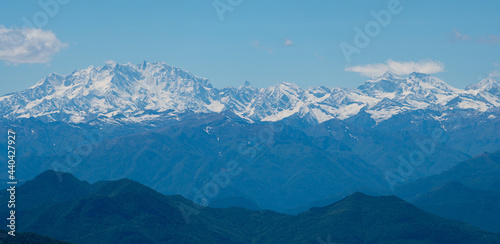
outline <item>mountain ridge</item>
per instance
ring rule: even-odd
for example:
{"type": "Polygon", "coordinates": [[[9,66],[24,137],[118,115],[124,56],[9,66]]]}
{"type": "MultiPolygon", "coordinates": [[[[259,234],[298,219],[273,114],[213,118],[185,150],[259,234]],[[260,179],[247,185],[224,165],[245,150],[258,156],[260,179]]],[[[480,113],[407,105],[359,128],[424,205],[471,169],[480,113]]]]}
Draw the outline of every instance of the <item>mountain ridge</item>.
{"type": "Polygon", "coordinates": [[[488,78],[463,90],[455,88],[435,77],[419,73],[413,73],[406,77],[402,77],[389,73],[369,80],[354,89],[321,86],[303,89],[292,83],[284,82],[265,88],[254,88],[248,82],[238,87],[214,88],[206,78],[201,78],[179,68],[168,65],[162,62],[149,63],[145,62],[138,65],[113,63],[98,67],[90,66],[86,69],[76,70],[68,75],[51,74],[26,90],[5,95],[0,98],[0,111],[9,119],[36,117],[45,121],[61,121],[71,123],[87,123],[96,119],[106,122],[131,123],[140,123],[162,118],[162,114],[180,119],[182,113],[189,111],[196,113],[218,113],[229,109],[239,116],[250,121],[279,121],[294,115],[308,118],[309,123],[320,123],[334,118],[347,119],[365,110],[377,123],[405,111],[427,108],[433,110],[470,109],[482,112],[500,108],[498,81],[488,78]]]}

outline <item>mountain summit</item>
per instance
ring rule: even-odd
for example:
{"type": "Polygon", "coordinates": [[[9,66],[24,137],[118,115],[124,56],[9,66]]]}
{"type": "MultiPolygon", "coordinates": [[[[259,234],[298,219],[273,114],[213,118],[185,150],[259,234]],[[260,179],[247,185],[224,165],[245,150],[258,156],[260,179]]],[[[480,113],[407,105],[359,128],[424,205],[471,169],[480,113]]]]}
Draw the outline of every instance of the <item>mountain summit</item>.
{"type": "Polygon", "coordinates": [[[267,88],[253,88],[248,82],[238,88],[229,87],[221,89],[213,88],[208,79],[199,77],[179,68],[170,66],[162,62],[152,63],[144,62],[140,65],[111,63],[101,67],[90,66],[67,75],[52,74],[26,90],[0,97],[0,111],[7,119],[28,118],[39,118],[45,121],[60,121],[74,123],[84,123],[95,120],[122,122],[142,122],[158,119],[163,116],[176,117],[185,112],[196,113],[219,113],[227,109],[248,121],[278,121],[293,115],[301,117],[306,116],[311,123],[320,123],[334,118],[345,119],[364,111],[370,114],[375,121],[379,122],[405,111],[431,108],[440,110],[457,109],[472,109],[482,112],[500,106],[499,83],[490,78],[469,87],[465,90],[457,89],[430,75],[414,73],[407,77],[400,77],[391,73],[386,73],[380,77],[371,79],[355,89],[316,87],[305,90],[294,84],[283,83],[267,88]]]}
{"type": "Polygon", "coordinates": [[[472,90],[480,92],[487,92],[493,95],[499,96],[500,94],[500,83],[492,78],[490,77],[489,77],[485,79],[476,84],[474,84],[467,86],[466,90],[472,90]]]}

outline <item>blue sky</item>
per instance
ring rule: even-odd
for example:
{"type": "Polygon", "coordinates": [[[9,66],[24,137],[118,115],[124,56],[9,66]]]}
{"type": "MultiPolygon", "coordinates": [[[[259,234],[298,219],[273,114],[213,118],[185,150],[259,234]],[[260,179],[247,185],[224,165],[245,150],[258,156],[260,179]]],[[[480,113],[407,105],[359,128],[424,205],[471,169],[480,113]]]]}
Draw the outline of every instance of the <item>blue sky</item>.
{"type": "Polygon", "coordinates": [[[451,1],[401,0],[388,23],[377,22],[371,12],[390,11],[396,0],[364,1],[335,1],[331,0],[303,1],[218,0],[219,14],[213,0],[153,1],[109,1],[43,0],[38,1],[3,1],[0,5],[0,94],[26,89],[51,73],[67,74],[90,65],[101,66],[111,60],[121,63],[134,63],[162,61],[207,78],[217,87],[240,86],[247,80],[257,87],[266,87],[281,82],[293,82],[304,88],[323,85],[354,88],[373,75],[386,69],[405,75],[410,71],[428,71],[454,86],[462,88],[469,84],[478,82],[481,77],[499,76],[500,64],[500,14],[500,1],[451,1]],[[355,44],[356,26],[366,34],[366,25],[373,26],[369,44],[361,48],[355,44]],[[23,32],[15,29],[25,27],[24,17],[36,27],[41,26],[41,31],[23,32]],[[359,50],[347,59],[341,48],[342,42],[359,50]],[[30,35],[29,41],[17,39],[24,34],[30,35]],[[49,2],[49,11],[42,6],[49,2]],[[220,13],[225,8],[222,20],[220,13]],[[55,2],[58,7],[53,12],[55,2]]]}

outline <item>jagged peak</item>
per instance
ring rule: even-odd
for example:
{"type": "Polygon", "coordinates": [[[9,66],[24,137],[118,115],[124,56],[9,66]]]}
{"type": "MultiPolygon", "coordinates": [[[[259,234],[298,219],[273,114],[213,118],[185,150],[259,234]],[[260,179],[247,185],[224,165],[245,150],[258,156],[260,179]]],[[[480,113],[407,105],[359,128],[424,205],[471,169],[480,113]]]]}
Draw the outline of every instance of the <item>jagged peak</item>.
{"type": "Polygon", "coordinates": [[[265,91],[268,95],[277,96],[287,95],[288,96],[299,98],[303,95],[305,91],[297,85],[292,83],[284,82],[282,82],[278,84],[277,85],[266,88],[265,91]]]}
{"type": "Polygon", "coordinates": [[[415,82],[416,81],[420,82],[433,83],[445,84],[449,86],[448,84],[435,76],[429,74],[413,72],[408,76],[408,80],[411,81],[415,82]]]}
{"type": "Polygon", "coordinates": [[[147,66],[148,64],[146,60],[143,60],[143,62],[139,67],[144,70],[147,66]]]}
{"type": "Polygon", "coordinates": [[[389,81],[393,83],[399,83],[404,82],[408,79],[397,75],[389,71],[387,71],[382,75],[378,77],[373,77],[362,84],[361,83],[360,87],[368,85],[370,86],[374,83],[386,82],[389,81]]]}
{"type": "Polygon", "coordinates": [[[379,77],[379,79],[401,79],[401,77],[394,73],[390,71],[386,71],[384,74],[379,77]]]}
{"type": "MultiPolygon", "coordinates": [[[[131,82],[136,81],[134,80],[148,79],[153,76],[158,77],[179,77],[185,80],[191,80],[207,88],[212,88],[212,86],[208,80],[208,79],[196,76],[189,72],[177,67],[171,66],[163,62],[157,62],[149,63],[145,61],[140,64],[134,64],[130,63],[122,64],[112,61],[114,62],[109,62],[103,66],[95,67],[91,65],[87,68],[73,71],[71,74],[64,76],[58,75],[57,79],[61,81],[70,76],[75,78],[70,79],[76,81],[82,81],[77,77],[83,77],[81,78],[98,76],[102,77],[111,76],[115,77],[120,74],[123,77],[132,76],[131,82]]],[[[170,79],[159,79],[158,81],[164,82],[170,79]]],[[[42,79],[39,83],[43,83],[42,79]]],[[[65,85],[71,85],[70,83],[65,85]]]]}
{"type": "Polygon", "coordinates": [[[62,79],[65,77],[56,73],[52,73],[46,77],[38,82],[29,89],[31,89],[42,86],[57,86],[61,84],[62,84],[62,79]]]}
{"type": "Polygon", "coordinates": [[[498,81],[491,77],[488,77],[484,79],[475,84],[468,85],[466,88],[466,90],[487,91],[488,91],[494,88],[500,88],[500,85],[498,81]]]}
{"type": "MultiPolygon", "coordinates": [[[[212,87],[208,79],[198,77],[180,68],[169,65],[163,62],[144,62],[138,64],[109,62],[101,67],[90,66],[65,76],[52,74],[36,84],[44,86],[26,90],[18,95],[0,97],[0,101],[4,108],[4,112],[12,118],[52,116],[54,111],[60,111],[63,107],[65,112],[57,118],[50,120],[75,121],[81,122],[86,120],[80,115],[82,107],[92,107],[86,118],[93,116],[102,116],[115,119],[114,115],[130,110],[182,112],[188,110],[198,113],[213,112],[220,112],[226,109],[234,109],[235,113],[246,119],[252,120],[266,118],[284,118],[292,114],[314,114],[318,121],[333,118],[348,118],[359,113],[364,107],[371,115],[384,113],[373,109],[388,106],[398,106],[405,103],[412,109],[419,109],[427,105],[438,104],[465,93],[463,90],[453,88],[436,77],[421,73],[413,73],[406,77],[401,77],[391,72],[387,72],[381,76],[367,81],[356,89],[351,89],[324,87],[311,87],[306,90],[293,83],[284,82],[265,88],[253,88],[248,80],[238,88],[229,88],[217,89],[212,87]],[[105,101],[100,98],[106,97],[105,101]]],[[[499,86],[495,79],[486,79],[474,86],[478,87],[499,86]]],[[[387,114],[380,118],[387,119],[397,112],[387,114]]],[[[487,91],[495,95],[495,89],[487,91]]],[[[136,120],[142,121],[143,117],[136,120]]],[[[467,88],[472,89],[474,85],[467,88]]]]}
{"type": "Polygon", "coordinates": [[[428,74],[423,73],[413,72],[407,77],[403,77],[397,76],[391,73],[387,73],[382,76],[377,78],[373,78],[367,81],[358,87],[358,89],[364,92],[371,93],[374,91],[379,91],[391,93],[394,92],[408,92],[408,89],[413,91],[418,90],[432,90],[437,91],[441,93],[449,93],[451,92],[459,94],[464,92],[462,90],[454,87],[450,85],[436,77],[428,74]]]}
{"type": "Polygon", "coordinates": [[[293,83],[285,82],[281,82],[274,86],[269,87],[270,89],[275,90],[302,90],[299,86],[293,83]]]}
{"type": "Polygon", "coordinates": [[[408,78],[408,80],[412,82],[422,82],[432,84],[439,87],[447,89],[452,89],[457,91],[458,93],[458,90],[447,83],[443,81],[437,77],[429,74],[413,72],[408,78]]]}

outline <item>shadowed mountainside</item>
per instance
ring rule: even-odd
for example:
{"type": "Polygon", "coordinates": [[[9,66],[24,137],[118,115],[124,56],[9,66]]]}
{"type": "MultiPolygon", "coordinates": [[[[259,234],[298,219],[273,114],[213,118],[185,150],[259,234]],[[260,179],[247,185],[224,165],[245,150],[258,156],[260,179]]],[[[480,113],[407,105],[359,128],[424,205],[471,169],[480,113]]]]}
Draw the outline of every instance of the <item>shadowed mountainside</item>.
{"type": "MultiPolygon", "coordinates": [[[[314,208],[296,216],[286,215],[267,210],[257,211],[238,208],[217,209],[200,207],[180,196],[166,196],[134,181],[126,179],[115,181],[98,182],[90,186],[66,173],[61,173],[62,181],[58,183],[77,186],[79,193],[87,192],[87,195],[74,199],[78,194],[70,195],[71,187],[57,187],[50,184],[58,181],[57,172],[48,171],[19,187],[19,199],[50,198],[50,194],[58,194],[63,197],[42,200],[43,204],[31,209],[19,209],[18,224],[21,232],[29,231],[64,240],[80,243],[315,243],[319,240],[328,240],[343,243],[379,243],[383,242],[422,243],[500,243],[500,235],[486,232],[466,224],[439,217],[425,212],[394,196],[373,197],[360,193],[355,193],[336,203],[320,208],[314,208]]],[[[7,195],[1,194],[2,200],[7,195]]]]}

